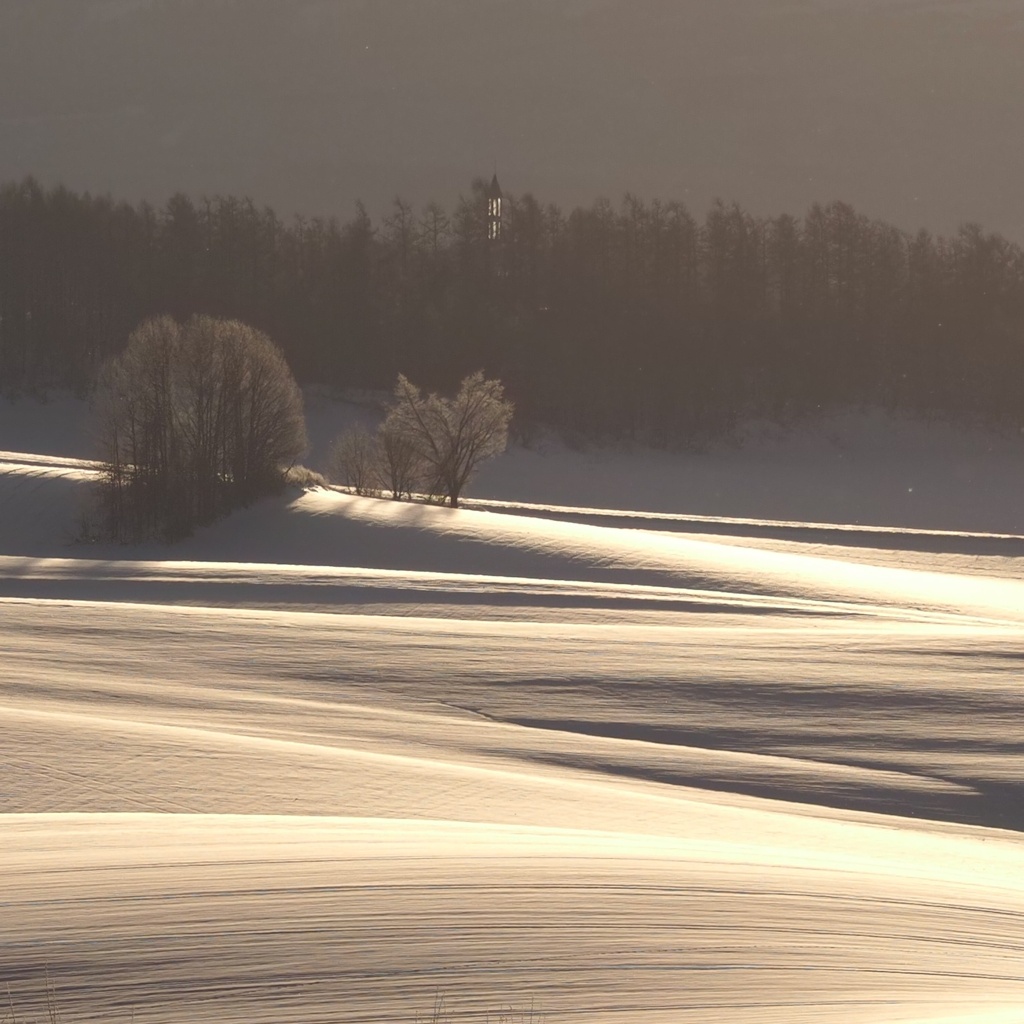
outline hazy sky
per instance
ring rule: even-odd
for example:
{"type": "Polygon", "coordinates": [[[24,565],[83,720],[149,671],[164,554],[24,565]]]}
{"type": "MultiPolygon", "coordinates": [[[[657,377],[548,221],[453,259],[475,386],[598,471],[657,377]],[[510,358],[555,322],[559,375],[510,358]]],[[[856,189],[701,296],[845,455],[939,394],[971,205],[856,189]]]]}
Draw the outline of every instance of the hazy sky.
{"type": "Polygon", "coordinates": [[[716,195],[759,213],[803,212],[811,202],[840,198],[909,229],[925,226],[945,232],[970,219],[1024,242],[1024,0],[0,0],[0,179],[33,173],[46,182],[162,202],[172,192],[248,194],[280,211],[349,215],[360,197],[375,217],[397,193],[419,204],[433,197],[449,206],[476,176],[497,170],[505,188],[569,206],[626,193],[685,200],[699,216],[716,195]]]}

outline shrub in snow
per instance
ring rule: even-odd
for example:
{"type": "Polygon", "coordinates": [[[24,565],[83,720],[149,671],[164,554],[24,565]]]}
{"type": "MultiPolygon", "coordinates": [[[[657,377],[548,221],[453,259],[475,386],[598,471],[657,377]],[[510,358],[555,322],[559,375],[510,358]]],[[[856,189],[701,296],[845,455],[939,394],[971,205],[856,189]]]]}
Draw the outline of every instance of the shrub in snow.
{"type": "Polygon", "coordinates": [[[322,474],[303,465],[299,464],[288,467],[284,472],[283,481],[288,486],[304,489],[323,488],[327,487],[327,481],[322,474]]]}

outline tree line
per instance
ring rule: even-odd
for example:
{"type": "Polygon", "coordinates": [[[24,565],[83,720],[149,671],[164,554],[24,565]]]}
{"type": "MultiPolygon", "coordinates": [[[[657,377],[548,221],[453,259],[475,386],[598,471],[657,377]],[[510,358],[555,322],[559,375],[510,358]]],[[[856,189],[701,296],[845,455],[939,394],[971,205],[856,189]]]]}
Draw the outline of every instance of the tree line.
{"type": "Polygon", "coordinates": [[[60,386],[86,392],[138,323],[163,314],[184,321],[194,313],[242,321],[275,339],[299,382],[385,390],[400,373],[442,391],[477,368],[504,382],[522,430],[541,422],[582,434],[672,443],[725,430],[746,415],[787,421],[840,405],[875,405],[908,413],[1024,424],[1024,250],[971,224],[949,237],[910,233],[864,215],[842,202],[814,206],[802,216],[759,217],[717,201],[700,221],[678,202],[605,201],[566,211],[528,195],[506,196],[501,237],[488,240],[484,182],[475,182],[450,210],[434,202],[419,210],[400,200],[376,223],[360,206],[349,220],[282,218],[246,199],[173,197],[160,208],[52,189],[28,179],[0,186],[0,392],[14,393],[60,386]]]}

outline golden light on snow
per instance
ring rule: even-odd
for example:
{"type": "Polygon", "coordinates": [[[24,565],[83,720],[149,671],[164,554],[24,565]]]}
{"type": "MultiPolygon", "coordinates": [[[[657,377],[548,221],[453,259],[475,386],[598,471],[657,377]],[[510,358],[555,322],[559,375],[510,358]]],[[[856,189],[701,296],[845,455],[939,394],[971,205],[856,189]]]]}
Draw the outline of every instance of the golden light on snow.
{"type": "Polygon", "coordinates": [[[78,460],[5,451],[0,467],[0,985],[9,982],[20,1019],[45,1018],[48,974],[66,1020],[212,1021],[407,1021],[428,1015],[440,990],[455,1022],[533,1007],[548,1021],[823,1024],[1014,1024],[1024,1018],[1024,827],[1020,806],[1022,537],[718,519],[567,506],[484,503],[458,511],[311,491],[261,503],[171,549],[68,546],[77,499],[96,467],[78,460]]]}

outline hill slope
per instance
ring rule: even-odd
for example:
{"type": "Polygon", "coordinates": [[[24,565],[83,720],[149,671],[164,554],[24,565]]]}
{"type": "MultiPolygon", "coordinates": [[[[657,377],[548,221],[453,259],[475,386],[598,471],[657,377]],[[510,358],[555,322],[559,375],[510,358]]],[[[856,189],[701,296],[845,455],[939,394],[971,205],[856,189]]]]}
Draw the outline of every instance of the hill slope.
{"type": "MultiPolygon", "coordinates": [[[[235,1022],[406,1021],[429,1012],[440,990],[455,1021],[505,1018],[628,1024],[880,1024],[1015,1024],[1024,1014],[1024,798],[1020,742],[1024,537],[730,519],[699,520],[661,491],[669,511],[637,512],[611,472],[624,456],[516,453],[505,462],[532,496],[553,499],[567,482],[538,472],[546,460],[614,498],[615,510],[487,502],[457,510],[311,491],[263,501],[175,546],[69,546],[63,534],[96,469],[66,454],[0,453],[0,865],[4,971],[19,1018],[44,1017],[49,977],[65,1019],[235,1022]]],[[[632,473],[652,483],[700,459],[649,455],[636,458],[632,473]]],[[[790,440],[774,454],[812,475],[836,445],[801,450],[790,440]]],[[[726,470],[774,464],[765,446],[718,462],[726,470]]],[[[71,451],[51,413],[39,447],[71,451]]]]}

